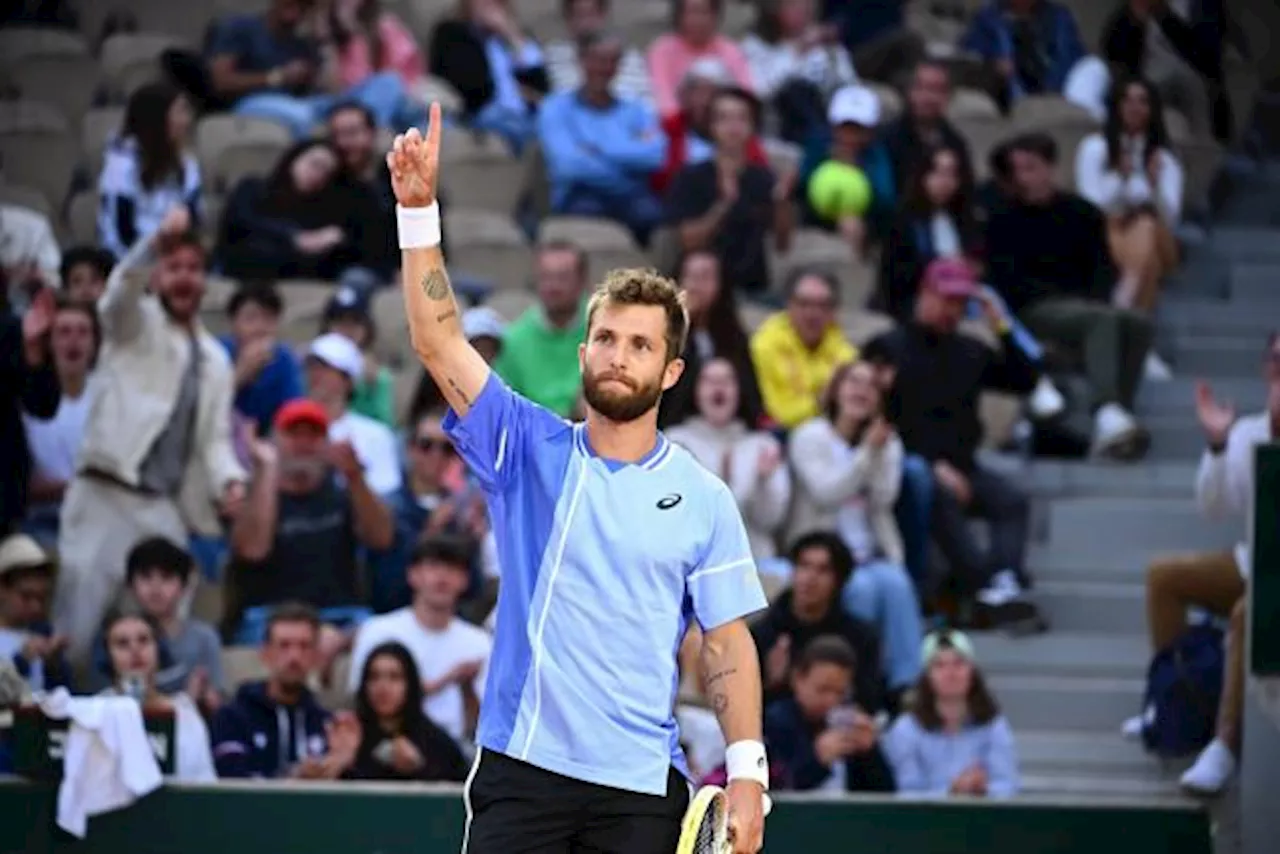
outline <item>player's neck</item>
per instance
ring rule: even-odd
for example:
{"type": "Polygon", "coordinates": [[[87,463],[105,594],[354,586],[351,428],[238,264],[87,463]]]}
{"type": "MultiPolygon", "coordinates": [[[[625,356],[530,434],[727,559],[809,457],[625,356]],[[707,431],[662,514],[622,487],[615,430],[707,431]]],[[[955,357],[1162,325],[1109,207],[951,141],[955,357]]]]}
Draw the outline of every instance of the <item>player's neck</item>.
{"type": "Polygon", "coordinates": [[[600,457],[625,463],[638,462],[653,450],[657,442],[657,412],[656,407],[639,418],[626,422],[614,422],[588,408],[586,423],[587,439],[592,451],[600,457]]]}

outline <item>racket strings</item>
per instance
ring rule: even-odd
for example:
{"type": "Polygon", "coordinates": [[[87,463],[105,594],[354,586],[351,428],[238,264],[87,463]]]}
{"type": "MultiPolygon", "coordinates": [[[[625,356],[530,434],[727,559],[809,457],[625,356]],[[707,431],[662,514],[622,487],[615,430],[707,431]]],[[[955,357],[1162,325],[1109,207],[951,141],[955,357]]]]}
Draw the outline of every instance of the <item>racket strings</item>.
{"type": "Polygon", "coordinates": [[[703,817],[698,829],[694,850],[694,854],[720,854],[727,849],[727,818],[724,813],[724,805],[718,797],[710,803],[703,817]]]}

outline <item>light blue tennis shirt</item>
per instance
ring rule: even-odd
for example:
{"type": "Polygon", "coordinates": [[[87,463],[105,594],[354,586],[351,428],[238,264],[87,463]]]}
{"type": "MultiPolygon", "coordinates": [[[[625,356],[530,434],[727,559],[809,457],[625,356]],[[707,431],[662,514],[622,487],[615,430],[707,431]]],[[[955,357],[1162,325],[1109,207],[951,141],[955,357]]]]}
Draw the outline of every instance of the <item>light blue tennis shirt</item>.
{"type": "Polygon", "coordinates": [[[486,493],[502,571],[495,636],[477,734],[478,745],[552,772],[591,783],[653,795],[665,796],[672,765],[688,776],[673,710],[678,684],[677,653],[691,617],[706,631],[765,608],[766,602],[738,508],[728,488],[687,453],[658,434],[654,450],[630,465],[601,458],[590,449],[584,425],[574,425],[516,394],[493,373],[464,418],[449,412],[443,426],[486,493]]]}

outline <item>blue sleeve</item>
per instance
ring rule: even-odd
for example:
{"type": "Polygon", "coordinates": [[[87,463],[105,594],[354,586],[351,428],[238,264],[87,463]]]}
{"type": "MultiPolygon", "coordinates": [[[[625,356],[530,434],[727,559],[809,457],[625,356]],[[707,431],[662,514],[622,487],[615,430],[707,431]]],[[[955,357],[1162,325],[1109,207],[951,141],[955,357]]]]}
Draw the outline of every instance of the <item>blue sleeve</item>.
{"type": "Polygon", "coordinates": [[[710,532],[709,541],[701,560],[687,576],[686,585],[696,619],[703,630],[709,630],[764,609],[767,604],[739,508],[729,488],[711,475],[706,475],[699,487],[706,488],[705,484],[713,485],[708,528],[710,532]]]}
{"type": "Polygon", "coordinates": [[[282,361],[281,372],[281,398],[277,405],[282,405],[292,399],[304,396],[302,376],[302,369],[296,356],[286,345],[278,344],[279,357],[282,361]]]}
{"type": "Polygon", "coordinates": [[[249,740],[250,734],[236,706],[227,704],[218,710],[210,724],[210,741],[218,778],[246,779],[257,775],[252,765],[249,740]]]}
{"type": "Polygon", "coordinates": [[[485,385],[465,415],[460,417],[451,408],[442,423],[445,431],[483,489],[491,493],[500,492],[517,477],[526,456],[538,453],[537,441],[555,430],[564,429],[567,422],[549,411],[510,390],[495,372],[491,371],[485,385]]]}
{"type": "Polygon", "coordinates": [[[960,44],[961,49],[973,52],[989,61],[1008,57],[1007,46],[1000,33],[999,12],[989,6],[980,10],[974,17],[960,44]]]}
{"type": "MultiPolygon", "coordinates": [[[[898,791],[902,793],[930,793],[928,779],[919,750],[919,728],[911,714],[903,714],[897,720],[881,743],[896,780],[898,791]]],[[[945,791],[932,793],[945,795],[945,791]]]]}
{"type": "Polygon", "coordinates": [[[565,189],[573,185],[614,187],[626,178],[611,163],[587,149],[578,138],[567,100],[576,96],[572,93],[563,93],[549,99],[543,104],[538,116],[538,132],[550,183],[565,189]]]}
{"type": "Polygon", "coordinates": [[[993,797],[1008,797],[1018,794],[1020,787],[1019,764],[1014,736],[1007,720],[1003,717],[999,717],[990,724],[990,737],[985,763],[988,785],[988,794],[993,797]]]}
{"type": "Polygon", "coordinates": [[[238,61],[244,51],[243,24],[242,20],[238,18],[231,18],[215,24],[214,31],[207,50],[208,58],[213,58],[226,55],[234,56],[238,61]]]}
{"type": "Polygon", "coordinates": [[[668,142],[655,113],[642,104],[634,103],[627,105],[621,124],[625,126],[622,132],[600,142],[600,147],[609,160],[631,173],[651,174],[661,168],[666,159],[668,142]]]}

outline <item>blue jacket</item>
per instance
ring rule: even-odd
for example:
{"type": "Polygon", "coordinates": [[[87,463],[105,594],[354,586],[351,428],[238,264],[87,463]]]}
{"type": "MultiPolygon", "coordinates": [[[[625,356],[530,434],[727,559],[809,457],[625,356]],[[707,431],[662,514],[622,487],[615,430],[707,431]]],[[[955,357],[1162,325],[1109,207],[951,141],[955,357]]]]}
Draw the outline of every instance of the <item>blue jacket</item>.
{"type": "MultiPolygon", "coordinates": [[[[1035,26],[1046,49],[1047,74],[1038,92],[1032,92],[1016,72],[1010,80],[1009,98],[1015,98],[1041,92],[1048,94],[1061,93],[1070,70],[1087,53],[1074,18],[1069,9],[1051,0],[1040,0],[1035,12],[1035,26]]],[[[1011,17],[1006,13],[1003,0],[993,0],[977,12],[961,42],[961,48],[978,54],[987,61],[1014,60],[1014,39],[1011,17]]]]}
{"type": "MultiPolygon", "coordinates": [[[[769,704],[764,715],[764,735],[770,760],[785,782],[783,788],[798,791],[812,790],[821,785],[832,774],[832,769],[820,762],[815,751],[815,740],[825,729],[824,723],[815,725],[806,720],[795,699],[789,697],[769,704]]],[[[852,756],[845,760],[845,789],[850,792],[892,792],[896,790],[894,776],[878,743],[869,752],[852,756]]]]}
{"type": "Polygon", "coordinates": [[[285,776],[303,759],[323,756],[328,748],[325,727],[330,715],[309,692],[304,692],[300,701],[291,707],[276,704],[267,694],[266,682],[253,682],[242,685],[233,700],[219,709],[212,722],[210,736],[217,773],[220,778],[275,778],[285,776]]]}

